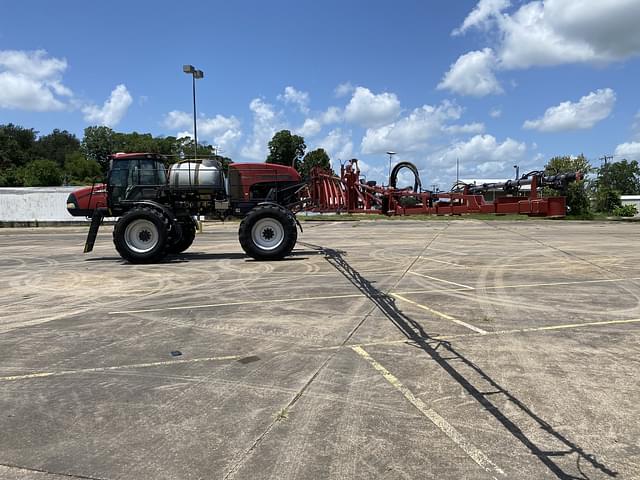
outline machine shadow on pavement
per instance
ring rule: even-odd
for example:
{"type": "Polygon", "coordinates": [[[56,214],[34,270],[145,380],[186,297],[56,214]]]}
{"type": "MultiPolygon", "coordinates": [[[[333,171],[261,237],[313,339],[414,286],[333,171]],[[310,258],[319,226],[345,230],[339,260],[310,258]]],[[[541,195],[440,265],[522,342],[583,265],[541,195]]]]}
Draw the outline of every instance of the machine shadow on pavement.
{"type": "Polygon", "coordinates": [[[439,340],[425,331],[422,325],[402,312],[396,305],[395,299],[388,294],[378,289],[349,264],[345,259],[346,252],[307,243],[302,244],[324,254],[327,261],[366,297],[418,348],[424,352],[442,368],[448,375],[471,395],[484,410],[490,414],[516,439],[534,455],[559,479],[588,479],[587,474],[581,470],[581,462],[587,462],[595,469],[610,477],[615,477],[619,474],[597,460],[594,454],[589,453],[556,430],[504,387],[499,384],[471,360],[466,357],[455,348],[450,341],[439,340]],[[550,442],[559,442],[567,448],[560,450],[550,450],[532,440],[532,431],[528,434],[493,401],[489,397],[506,399],[526,418],[533,420],[548,436],[550,442]],[[473,375],[477,375],[489,385],[491,391],[481,391],[454,363],[468,368],[473,375]],[[554,459],[575,455],[576,459],[576,472],[571,473],[564,470],[554,459]]]}
{"type": "MultiPolygon", "coordinates": [[[[249,262],[260,262],[250,257],[245,253],[208,253],[186,252],[184,253],[168,255],[160,261],[155,263],[161,264],[166,263],[186,263],[191,261],[212,260],[234,260],[243,259],[249,262]]],[[[307,260],[309,255],[317,255],[318,251],[308,251],[298,250],[290,253],[288,257],[273,261],[281,262],[307,260]]],[[[124,261],[120,256],[105,256],[101,257],[93,257],[85,258],[84,261],[98,262],[102,261],[107,262],[111,262],[116,261],[122,264],[127,264],[130,262],[124,261]]]]}

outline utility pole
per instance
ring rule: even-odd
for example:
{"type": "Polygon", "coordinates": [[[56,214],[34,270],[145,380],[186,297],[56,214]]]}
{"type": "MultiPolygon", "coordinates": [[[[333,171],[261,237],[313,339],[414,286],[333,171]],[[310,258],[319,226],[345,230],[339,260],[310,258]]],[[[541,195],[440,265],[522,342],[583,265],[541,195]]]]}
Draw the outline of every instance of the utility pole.
{"type": "Polygon", "coordinates": [[[605,156],[598,158],[602,161],[603,161],[605,166],[607,165],[607,161],[609,160],[613,160],[614,156],[612,155],[603,155],[605,156]]]}

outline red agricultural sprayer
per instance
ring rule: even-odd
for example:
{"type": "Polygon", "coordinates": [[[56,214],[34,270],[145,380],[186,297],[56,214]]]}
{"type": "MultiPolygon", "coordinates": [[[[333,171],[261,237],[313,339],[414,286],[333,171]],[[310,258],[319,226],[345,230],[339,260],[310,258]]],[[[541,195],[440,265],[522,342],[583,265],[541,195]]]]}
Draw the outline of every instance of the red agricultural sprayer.
{"type": "Polygon", "coordinates": [[[113,242],[120,255],[131,263],[147,263],[161,260],[165,255],[181,253],[190,247],[195,237],[197,216],[221,219],[232,217],[242,217],[238,232],[240,245],[248,255],[258,260],[276,260],[288,256],[297,242],[297,228],[302,229],[294,213],[302,211],[345,213],[371,213],[391,215],[499,214],[513,213],[544,216],[564,216],[566,210],[565,197],[538,198],[538,189],[544,186],[559,189],[580,178],[579,174],[546,176],[541,172],[531,172],[517,180],[481,185],[458,184],[448,193],[423,191],[417,167],[408,162],[402,162],[393,167],[387,188],[361,178],[356,159],[342,166],[340,177],[319,169],[313,170],[309,180],[303,181],[294,168],[275,164],[233,163],[226,167],[215,159],[183,160],[166,168],[164,157],[156,154],[131,153],[112,155],[106,183],[82,188],[69,195],[66,208],[73,216],[89,216],[92,220],[84,251],[92,251],[100,225],[105,217],[118,217],[113,232],[113,242]],[[407,188],[397,188],[398,173],[403,169],[409,169],[414,175],[414,186],[407,188]],[[488,190],[502,190],[506,195],[490,203],[484,200],[482,193],[488,190]],[[523,185],[530,185],[529,197],[515,196],[523,185]]]}

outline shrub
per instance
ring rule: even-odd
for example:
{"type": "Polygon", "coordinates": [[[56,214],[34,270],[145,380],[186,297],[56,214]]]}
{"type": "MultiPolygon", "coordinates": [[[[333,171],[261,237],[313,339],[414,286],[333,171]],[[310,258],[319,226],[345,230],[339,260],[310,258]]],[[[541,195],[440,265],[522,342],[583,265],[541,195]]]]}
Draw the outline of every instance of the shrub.
{"type": "Polygon", "coordinates": [[[638,212],[636,206],[628,204],[629,205],[624,205],[616,206],[613,211],[613,216],[630,217],[635,216],[638,212]]]}

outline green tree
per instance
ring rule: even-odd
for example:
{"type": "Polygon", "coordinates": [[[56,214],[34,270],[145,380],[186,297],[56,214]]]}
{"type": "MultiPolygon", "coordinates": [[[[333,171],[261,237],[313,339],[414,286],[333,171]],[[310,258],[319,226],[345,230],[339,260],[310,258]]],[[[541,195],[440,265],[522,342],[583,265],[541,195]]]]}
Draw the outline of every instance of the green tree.
{"type": "Polygon", "coordinates": [[[54,129],[50,134],[39,137],[35,144],[34,152],[37,157],[54,161],[58,166],[62,167],[65,162],[66,156],[72,153],[80,151],[80,142],[76,136],[65,130],[54,129]]]}
{"type": "Polygon", "coordinates": [[[620,195],[618,191],[602,186],[597,188],[595,196],[595,205],[596,211],[603,212],[609,214],[613,213],[614,210],[622,205],[620,195]]]}
{"type": "Polygon", "coordinates": [[[37,131],[12,124],[0,125],[0,168],[20,167],[26,164],[34,155],[33,151],[36,144],[37,131]]]}
{"type": "MultiPolygon", "coordinates": [[[[568,184],[565,190],[560,192],[560,194],[566,196],[569,214],[575,216],[587,216],[591,215],[591,208],[585,179],[568,184]]],[[[545,174],[550,175],[575,172],[580,172],[584,176],[594,171],[588,160],[582,154],[576,157],[562,156],[552,158],[545,166],[545,174]]]]}
{"type": "Polygon", "coordinates": [[[29,162],[21,171],[24,186],[30,187],[45,186],[59,186],[62,182],[62,173],[59,167],[54,161],[40,159],[29,162]]]}
{"type": "Polygon", "coordinates": [[[94,160],[89,159],[79,152],[74,152],[67,155],[64,165],[64,175],[67,183],[74,184],[90,184],[95,181],[100,180],[103,176],[101,166],[94,160]]]}
{"type": "Polygon", "coordinates": [[[180,143],[176,137],[170,136],[165,137],[157,137],[154,139],[155,143],[155,148],[154,153],[157,153],[168,156],[178,156],[180,152],[180,143]]]}
{"type": "Polygon", "coordinates": [[[271,163],[295,167],[300,173],[301,169],[301,160],[305,153],[306,145],[303,137],[296,135],[292,135],[289,130],[281,130],[274,135],[268,145],[269,149],[269,154],[266,160],[267,163],[271,163]]]}
{"type": "Polygon", "coordinates": [[[18,187],[23,186],[23,179],[21,173],[21,169],[13,166],[6,168],[0,168],[0,187],[18,187]]]}
{"type": "Polygon", "coordinates": [[[107,172],[109,165],[109,156],[116,152],[115,133],[111,128],[104,126],[91,126],[84,129],[84,136],[81,145],[81,151],[88,159],[96,161],[101,167],[103,172],[107,172]]]}
{"type": "Polygon", "coordinates": [[[309,178],[311,170],[315,167],[320,167],[326,170],[333,172],[331,168],[330,158],[324,149],[320,148],[307,153],[304,157],[302,161],[301,168],[300,172],[303,178],[309,178]]]}
{"type": "Polygon", "coordinates": [[[621,161],[612,163],[608,163],[602,166],[598,172],[597,186],[598,190],[603,189],[616,191],[624,195],[633,195],[640,194],[640,166],[636,160],[628,161],[626,159],[621,161]]]}
{"type": "Polygon", "coordinates": [[[122,133],[114,132],[113,136],[113,140],[115,151],[126,153],[157,153],[157,144],[151,133],[141,134],[137,132],[127,133],[122,133]]]}

